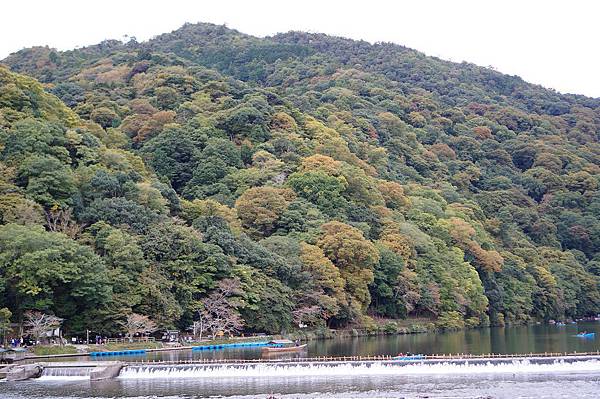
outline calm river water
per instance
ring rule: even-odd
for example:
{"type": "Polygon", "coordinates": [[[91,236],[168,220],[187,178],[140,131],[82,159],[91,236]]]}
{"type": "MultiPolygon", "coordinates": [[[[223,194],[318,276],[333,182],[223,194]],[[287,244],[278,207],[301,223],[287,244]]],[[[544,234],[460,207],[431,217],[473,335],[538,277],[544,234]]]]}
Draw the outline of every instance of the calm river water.
{"type": "MultiPolygon", "coordinates": [[[[349,366],[331,367],[311,367],[299,369],[270,366],[250,372],[224,367],[213,370],[163,370],[159,373],[139,374],[125,371],[115,380],[92,383],[86,379],[75,377],[51,377],[19,383],[0,382],[0,398],[20,399],[29,398],[171,398],[266,398],[272,395],[277,398],[378,398],[382,397],[407,398],[600,398],[600,362],[588,361],[574,364],[559,363],[547,365],[520,363],[497,365],[467,366],[445,365],[440,366],[420,365],[389,368],[384,367],[354,368],[349,366]]],[[[307,356],[392,355],[407,351],[426,354],[449,353],[498,353],[583,352],[600,350],[600,322],[559,327],[544,325],[474,330],[442,334],[423,334],[402,336],[366,337],[309,342],[307,356]],[[579,331],[597,332],[597,339],[583,339],[573,336],[579,331]]],[[[184,360],[206,358],[255,358],[260,356],[260,351],[252,349],[213,351],[178,351],[149,354],[145,359],[157,359],[184,360]]],[[[129,355],[121,360],[139,360],[129,355]]]]}

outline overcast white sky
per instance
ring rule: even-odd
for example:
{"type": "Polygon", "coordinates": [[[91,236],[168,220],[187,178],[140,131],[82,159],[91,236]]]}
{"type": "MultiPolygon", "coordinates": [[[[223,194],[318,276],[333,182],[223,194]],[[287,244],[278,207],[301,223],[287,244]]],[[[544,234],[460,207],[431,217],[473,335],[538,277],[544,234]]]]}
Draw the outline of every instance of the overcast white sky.
{"type": "Polygon", "coordinates": [[[91,1],[59,0],[3,0],[0,6],[0,59],[22,48],[37,45],[48,45],[62,50],[93,44],[105,39],[120,39],[125,35],[134,36],[140,41],[176,29],[186,22],[209,22],[227,25],[245,33],[262,36],[293,30],[320,32],[373,42],[390,41],[420,50],[427,54],[458,62],[465,60],[484,66],[491,66],[504,73],[519,75],[528,81],[561,91],[600,97],[600,23],[600,2],[592,0],[420,0],[409,1],[377,0],[356,1],[352,0],[245,0],[161,0],[99,0],[91,1]]]}

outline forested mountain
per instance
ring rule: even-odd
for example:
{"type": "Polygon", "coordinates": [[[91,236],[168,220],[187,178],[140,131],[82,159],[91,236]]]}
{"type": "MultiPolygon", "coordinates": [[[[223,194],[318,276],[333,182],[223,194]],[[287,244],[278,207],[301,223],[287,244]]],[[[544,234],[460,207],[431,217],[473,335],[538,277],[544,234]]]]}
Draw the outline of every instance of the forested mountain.
{"type": "Polygon", "coordinates": [[[119,322],[130,312],[148,315],[160,326],[186,328],[199,317],[209,295],[220,294],[249,331],[280,332],[305,324],[312,327],[370,325],[374,316],[389,319],[428,317],[442,329],[579,317],[600,312],[600,100],[574,95],[563,95],[486,68],[443,61],[394,44],[372,44],[323,35],[294,32],[258,39],[221,26],[189,23],[178,30],[143,43],[110,41],[65,53],[42,47],[23,50],[5,59],[0,74],[0,305],[9,308],[17,321],[28,308],[64,317],[67,330],[77,333],[89,328],[108,334],[119,331],[119,322]]]}

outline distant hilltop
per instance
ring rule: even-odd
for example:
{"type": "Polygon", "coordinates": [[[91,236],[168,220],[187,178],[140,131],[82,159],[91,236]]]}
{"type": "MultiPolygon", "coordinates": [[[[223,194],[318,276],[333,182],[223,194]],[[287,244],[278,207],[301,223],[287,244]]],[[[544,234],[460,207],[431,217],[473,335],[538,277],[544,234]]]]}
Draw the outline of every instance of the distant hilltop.
{"type": "Polygon", "coordinates": [[[0,69],[0,250],[0,305],[10,321],[21,325],[32,310],[61,319],[64,334],[109,336],[147,334],[160,329],[174,329],[212,336],[299,330],[317,334],[331,328],[355,328],[374,333],[401,333],[581,318],[600,313],[600,235],[600,100],[577,95],[564,95],[487,68],[444,61],[395,44],[366,42],[296,31],[261,39],[212,24],[189,24],[145,42],[110,41],[63,53],[43,46],[22,50],[3,60],[0,69]]]}

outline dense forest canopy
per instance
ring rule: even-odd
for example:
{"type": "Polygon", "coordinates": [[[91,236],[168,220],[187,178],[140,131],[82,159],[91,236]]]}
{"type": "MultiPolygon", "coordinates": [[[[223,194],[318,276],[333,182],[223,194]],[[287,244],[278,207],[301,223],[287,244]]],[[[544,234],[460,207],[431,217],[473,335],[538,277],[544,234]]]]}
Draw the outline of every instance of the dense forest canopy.
{"type": "Polygon", "coordinates": [[[372,44],[323,35],[294,32],[258,39],[221,26],[191,23],[144,43],[111,41],[63,53],[42,46],[20,51],[4,60],[0,70],[0,305],[8,308],[18,322],[29,309],[64,317],[67,331],[78,334],[88,328],[107,334],[117,332],[128,313],[147,315],[160,327],[188,328],[220,294],[247,331],[281,332],[304,324],[313,328],[370,325],[374,319],[430,318],[441,328],[480,326],[579,317],[600,312],[600,100],[574,95],[563,95],[486,68],[443,61],[391,43],[372,44]]]}

